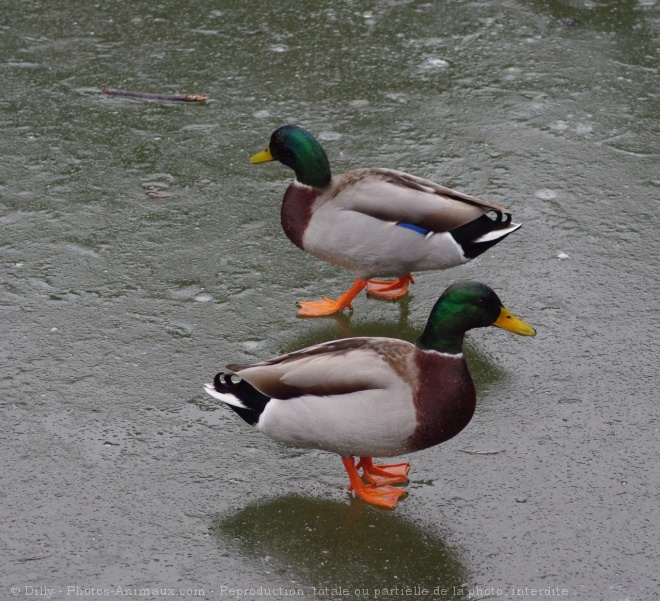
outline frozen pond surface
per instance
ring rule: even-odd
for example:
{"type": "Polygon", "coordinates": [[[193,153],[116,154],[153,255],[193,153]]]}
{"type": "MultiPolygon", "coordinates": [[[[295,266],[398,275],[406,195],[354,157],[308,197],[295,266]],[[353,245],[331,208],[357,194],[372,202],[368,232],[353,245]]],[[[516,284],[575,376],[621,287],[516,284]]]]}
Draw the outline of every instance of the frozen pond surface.
{"type": "Polygon", "coordinates": [[[0,22],[0,180],[2,357],[0,506],[0,597],[21,599],[52,588],[54,599],[72,598],[76,591],[170,589],[207,599],[237,598],[232,589],[259,589],[242,598],[307,599],[502,598],[533,589],[566,592],[562,597],[603,601],[646,600],[659,595],[660,394],[658,390],[659,64],[660,6],[655,0],[403,1],[94,3],[5,1],[0,22]],[[465,432],[442,446],[413,455],[409,495],[392,513],[368,506],[350,496],[341,462],[330,454],[282,447],[252,431],[229,410],[213,405],[200,387],[226,363],[255,361],[310,344],[347,335],[378,334],[415,340],[432,304],[448,284],[463,277],[484,281],[496,289],[509,308],[539,330],[536,339],[523,339],[492,329],[471,333],[466,353],[479,393],[477,414],[465,432]],[[352,275],[299,252],[279,229],[279,203],[292,173],[282,165],[253,166],[248,157],[264,148],[273,129],[291,121],[306,126],[321,139],[336,173],[367,165],[398,168],[507,206],[524,228],[474,262],[451,271],[417,274],[410,296],[396,304],[358,297],[354,315],[312,320],[296,319],[294,301],[346,290],[352,275]],[[102,88],[209,94],[211,101],[201,106],[123,100],[98,94],[102,88]]]}

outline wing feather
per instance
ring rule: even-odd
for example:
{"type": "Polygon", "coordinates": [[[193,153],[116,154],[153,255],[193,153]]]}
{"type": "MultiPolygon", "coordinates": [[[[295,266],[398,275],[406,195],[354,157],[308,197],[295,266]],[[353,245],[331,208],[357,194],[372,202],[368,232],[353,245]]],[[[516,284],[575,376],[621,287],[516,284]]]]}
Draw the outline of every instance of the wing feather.
{"type": "Polygon", "coordinates": [[[393,339],[364,337],[344,339],[318,345],[250,366],[229,366],[230,369],[241,367],[234,372],[262,393],[274,398],[285,399],[307,395],[326,396],[348,394],[357,391],[394,388],[413,377],[412,370],[403,370],[399,367],[411,360],[416,347],[407,342],[393,339]]]}
{"type": "Polygon", "coordinates": [[[398,171],[386,169],[358,169],[341,175],[336,178],[331,201],[344,209],[360,212],[385,221],[410,223],[434,232],[447,232],[472,221],[490,211],[502,212],[506,211],[505,207],[458,192],[435,183],[429,180],[398,171]]]}

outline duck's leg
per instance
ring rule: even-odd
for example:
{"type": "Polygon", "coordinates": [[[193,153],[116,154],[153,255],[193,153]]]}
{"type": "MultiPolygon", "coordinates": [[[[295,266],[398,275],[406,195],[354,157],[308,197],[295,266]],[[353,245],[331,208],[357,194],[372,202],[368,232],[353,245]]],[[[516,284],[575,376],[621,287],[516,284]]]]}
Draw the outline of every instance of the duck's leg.
{"type": "Polygon", "coordinates": [[[325,297],[321,299],[312,301],[298,301],[299,309],[298,316],[320,316],[329,315],[341,311],[346,308],[352,309],[352,301],[364,288],[367,284],[367,280],[357,278],[349,290],[340,296],[336,301],[325,297]]]}
{"type": "Polygon", "coordinates": [[[374,465],[371,457],[361,457],[356,466],[356,470],[362,468],[364,478],[370,483],[377,487],[391,484],[402,483],[406,483],[408,480],[407,476],[410,468],[409,464],[405,462],[394,464],[388,464],[374,465]]]}
{"type": "Polygon", "coordinates": [[[376,297],[394,300],[403,296],[407,293],[409,284],[414,282],[412,274],[408,274],[398,279],[389,281],[368,280],[366,286],[368,295],[376,297]]]}
{"type": "Polygon", "coordinates": [[[386,486],[376,487],[371,484],[364,484],[356,468],[353,457],[342,457],[342,461],[349,477],[350,483],[349,490],[353,490],[356,494],[366,501],[370,503],[390,508],[395,508],[400,497],[406,494],[406,491],[392,486],[386,486]]]}

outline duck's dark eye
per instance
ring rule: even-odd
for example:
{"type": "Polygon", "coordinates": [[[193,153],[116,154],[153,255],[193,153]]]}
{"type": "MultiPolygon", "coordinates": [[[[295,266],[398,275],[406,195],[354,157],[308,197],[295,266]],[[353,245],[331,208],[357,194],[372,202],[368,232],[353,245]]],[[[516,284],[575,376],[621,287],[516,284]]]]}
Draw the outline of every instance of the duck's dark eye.
{"type": "Polygon", "coordinates": [[[290,147],[285,145],[281,145],[276,148],[277,158],[279,161],[285,163],[294,159],[294,152],[290,147]]]}

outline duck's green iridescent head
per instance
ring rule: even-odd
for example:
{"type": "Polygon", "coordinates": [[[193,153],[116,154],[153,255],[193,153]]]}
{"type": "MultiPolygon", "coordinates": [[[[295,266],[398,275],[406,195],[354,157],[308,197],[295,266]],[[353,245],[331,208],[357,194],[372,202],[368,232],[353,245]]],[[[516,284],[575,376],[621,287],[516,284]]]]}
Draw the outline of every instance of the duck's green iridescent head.
{"type": "Polygon", "coordinates": [[[331,179],[331,172],[326,153],[314,136],[303,128],[295,125],[286,125],[274,131],[271,137],[269,146],[266,150],[255,155],[251,159],[251,163],[259,163],[276,160],[293,169],[299,182],[303,184],[315,187],[325,187],[331,179]]]}
{"type": "Polygon", "coordinates": [[[456,282],[446,289],[433,307],[422,336],[418,339],[417,344],[420,348],[455,354],[460,353],[464,336],[469,329],[481,327],[496,326],[520,335],[534,336],[537,332],[530,326],[510,313],[502,304],[496,293],[487,285],[472,281],[456,282]]]}

